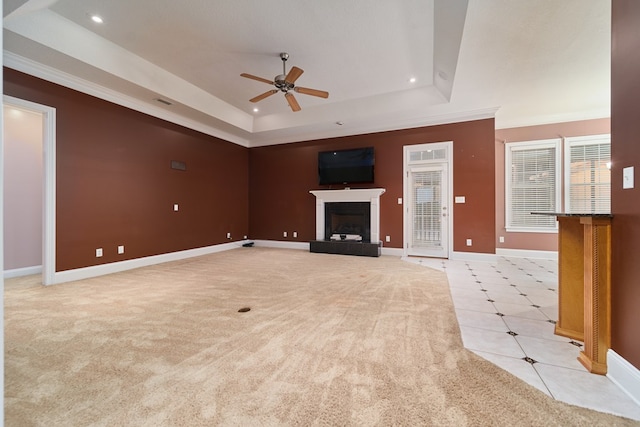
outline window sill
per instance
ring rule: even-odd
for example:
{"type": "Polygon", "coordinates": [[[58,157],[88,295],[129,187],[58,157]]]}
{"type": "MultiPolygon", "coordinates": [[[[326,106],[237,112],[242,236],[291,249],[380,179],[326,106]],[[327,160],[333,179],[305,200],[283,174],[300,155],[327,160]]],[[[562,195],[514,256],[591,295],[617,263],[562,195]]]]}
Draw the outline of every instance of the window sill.
{"type": "Polygon", "coordinates": [[[521,233],[529,233],[552,234],[557,234],[559,229],[555,228],[524,228],[510,227],[506,227],[506,232],[521,233]]]}

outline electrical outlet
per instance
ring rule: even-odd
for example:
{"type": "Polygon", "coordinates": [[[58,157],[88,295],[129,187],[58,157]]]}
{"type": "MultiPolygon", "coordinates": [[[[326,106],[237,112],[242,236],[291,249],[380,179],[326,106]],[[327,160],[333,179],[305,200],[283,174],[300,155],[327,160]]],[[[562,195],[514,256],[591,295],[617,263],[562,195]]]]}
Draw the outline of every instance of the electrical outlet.
{"type": "Polygon", "coordinates": [[[386,242],[390,242],[390,237],[388,234],[386,237],[386,242]]]}
{"type": "Polygon", "coordinates": [[[499,236],[499,241],[500,243],[504,243],[505,241],[504,236],[499,236]]]}
{"type": "Polygon", "coordinates": [[[293,234],[293,238],[297,238],[297,231],[294,231],[293,234]]]}
{"type": "Polygon", "coordinates": [[[466,245],[468,246],[472,246],[472,239],[466,239],[466,245]]]}
{"type": "Polygon", "coordinates": [[[102,257],[103,255],[103,249],[101,248],[97,248],[95,254],[96,252],[96,257],[102,257]]]}
{"type": "Polygon", "coordinates": [[[125,249],[124,245],[119,245],[117,249],[117,253],[120,254],[124,254],[125,250],[125,249]]]}
{"type": "Polygon", "coordinates": [[[285,237],[287,237],[287,233],[285,230],[283,233],[283,237],[287,238],[285,237]]]}
{"type": "Polygon", "coordinates": [[[179,209],[179,205],[178,204],[174,204],[173,206],[173,210],[176,211],[180,210],[179,209]]]}
{"type": "Polygon", "coordinates": [[[245,236],[244,234],[243,239],[246,240],[247,238],[246,234],[245,236]]]}
{"type": "Polygon", "coordinates": [[[226,236],[228,240],[229,239],[231,238],[231,234],[229,231],[226,236]]]}
{"type": "Polygon", "coordinates": [[[632,165],[631,167],[627,167],[623,168],[623,189],[630,189],[634,188],[634,168],[632,165]]]}

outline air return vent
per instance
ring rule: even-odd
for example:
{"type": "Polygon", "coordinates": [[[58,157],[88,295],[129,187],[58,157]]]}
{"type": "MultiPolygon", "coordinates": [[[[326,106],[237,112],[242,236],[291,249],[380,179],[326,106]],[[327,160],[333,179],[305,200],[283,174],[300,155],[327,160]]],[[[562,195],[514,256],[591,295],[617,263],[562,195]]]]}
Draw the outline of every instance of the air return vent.
{"type": "Polygon", "coordinates": [[[168,106],[172,105],[172,103],[171,102],[161,98],[157,98],[156,101],[160,103],[164,104],[168,106]]]}
{"type": "Polygon", "coordinates": [[[172,160],[171,163],[171,168],[174,169],[179,170],[186,171],[186,163],[184,162],[172,160]]]}

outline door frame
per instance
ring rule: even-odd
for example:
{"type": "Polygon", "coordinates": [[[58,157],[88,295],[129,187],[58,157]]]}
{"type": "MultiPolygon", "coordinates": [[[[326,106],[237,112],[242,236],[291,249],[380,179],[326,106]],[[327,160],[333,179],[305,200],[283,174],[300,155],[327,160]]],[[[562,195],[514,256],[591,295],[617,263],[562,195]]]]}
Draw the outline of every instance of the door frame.
{"type": "Polygon", "coordinates": [[[404,206],[403,213],[403,256],[408,256],[408,246],[411,239],[409,225],[413,218],[409,218],[409,206],[407,203],[410,199],[410,189],[409,171],[411,166],[429,166],[438,163],[438,164],[447,163],[447,172],[445,177],[448,190],[446,205],[448,206],[446,219],[447,235],[447,249],[446,258],[451,259],[453,252],[453,193],[453,141],[440,142],[411,145],[405,145],[403,148],[403,202],[404,206]],[[433,150],[446,149],[446,159],[427,160],[416,163],[409,163],[409,153],[417,151],[433,150]]]}
{"type": "Polygon", "coordinates": [[[3,104],[33,111],[42,114],[43,118],[43,198],[43,226],[42,259],[42,281],[44,285],[54,284],[56,259],[55,247],[56,243],[56,128],[56,109],[52,107],[10,96],[3,94],[3,104]]]}

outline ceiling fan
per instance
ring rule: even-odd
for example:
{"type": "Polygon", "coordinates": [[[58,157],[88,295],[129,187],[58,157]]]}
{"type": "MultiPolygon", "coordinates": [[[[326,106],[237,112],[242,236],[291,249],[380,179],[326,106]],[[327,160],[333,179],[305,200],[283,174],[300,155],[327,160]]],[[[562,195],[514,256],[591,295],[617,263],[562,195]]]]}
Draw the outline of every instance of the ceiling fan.
{"type": "Polygon", "coordinates": [[[283,64],[283,73],[275,77],[273,81],[243,72],[241,76],[247,78],[273,85],[277,88],[270,90],[251,99],[250,102],[258,102],[280,91],[285,93],[285,97],[289,105],[294,112],[300,111],[301,108],[294,96],[290,91],[294,91],[298,93],[324,98],[328,98],[329,93],[325,91],[295,86],[295,81],[303,74],[303,70],[295,66],[292,67],[288,73],[286,73],[285,64],[290,55],[284,52],[279,54],[283,64]]]}

